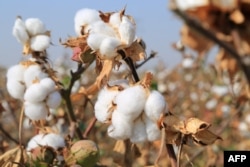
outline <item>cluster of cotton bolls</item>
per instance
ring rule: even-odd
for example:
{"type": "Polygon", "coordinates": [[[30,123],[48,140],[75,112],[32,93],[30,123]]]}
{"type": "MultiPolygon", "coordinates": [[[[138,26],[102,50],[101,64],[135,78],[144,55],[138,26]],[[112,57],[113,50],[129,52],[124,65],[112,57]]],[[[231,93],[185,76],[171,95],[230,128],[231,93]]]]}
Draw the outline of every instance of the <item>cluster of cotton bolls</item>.
{"type": "Polygon", "coordinates": [[[32,61],[25,61],[27,62],[22,62],[9,68],[7,72],[7,89],[12,97],[24,101],[24,110],[25,114],[29,119],[34,120],[38,120],[45,119],[49,113],[49,108],[54,109],[58,107],[61,101],[61,97],[59,92],[57,91],[55,82],[49,77],[47,73],[45,73],[39,65],[32,61]],[[29,65],[26,64],[29,62],[29,65]]]}
{"type": "Polygon", "coordinates": [[[117,56],[117,48],[123,48],[128,47],[134,42],[135,38],[136,26],[134,21],[132,17],[124,14],[125,9],[119,12],[107,13],[102,13],[96,10],[92,9],[85,8],[78,11],[75,16],[75,28],[76,34],[80,36],[86,34],[88,35],[87,39],[87,43],[90,48],[94,51],[98,51],[103,58],[107,59],[111,59],[117,56]],[[104,15],[105,19],[100,15],[104,15]]]}
{"type": "Polygon", "coordinates": [[[36,18],[29,18],[24,21],[20,18],[22,17],[17,17],[17,18],[14,24],[13,31],[12,33],[17,40],[19,42],[25,46],[29,48],[33,51],[37,51],[41,52],[48,48],[50,44],[50,38],[49,31],[47,31],[44,24],[40,19],[36,18]]]}
{"type": "Polygon", "coordinates": [[[150,91],[142,85],[140,84],[129,86],[129,84],[122,80],[122,82],[118,83],[114,86],[106,86],[102,89],[100,91],[98,95],[97,101],[95,104],[95,115],[98,121],[105,123],[110,123],[107,131],[109,136],[118,140],[130,139],[132,143],[137,143],[147,141],[154,141],[160,139],[161,132],[156,122],[160,119],[161,115],[163,115],[167,112],[166,107],[167,109],[166,102],[163,96],[156,90],[150,91]]]}

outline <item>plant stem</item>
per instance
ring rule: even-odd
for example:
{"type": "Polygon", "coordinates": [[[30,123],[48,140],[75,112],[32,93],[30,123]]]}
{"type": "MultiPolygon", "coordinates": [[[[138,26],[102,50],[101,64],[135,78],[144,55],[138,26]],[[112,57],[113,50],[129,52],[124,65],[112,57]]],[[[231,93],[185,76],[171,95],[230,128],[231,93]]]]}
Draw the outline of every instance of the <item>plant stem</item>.
{"type": "Polygon", "coordinates": [[[170,159],[171,167],[177,167],[177,159],[174,151],[173,146],[172,144],[166,144],[167,151],[170,159]]]}
{"type": "Polygon", "coordinates": [[[19,144],[21,147],[22,143],[22,135],[23,125],[24,111],[24,104],[21,109],[21,111],[19,121],[19,144]]]}

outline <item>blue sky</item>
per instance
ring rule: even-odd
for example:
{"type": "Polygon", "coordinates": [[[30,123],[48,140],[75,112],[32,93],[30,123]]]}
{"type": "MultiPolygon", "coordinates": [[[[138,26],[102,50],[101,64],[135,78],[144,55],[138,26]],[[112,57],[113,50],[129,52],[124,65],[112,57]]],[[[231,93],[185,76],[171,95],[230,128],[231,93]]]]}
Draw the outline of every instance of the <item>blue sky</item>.
{"type": "MultiPolygon", "coordinates": [[[[168,0],[151,1],[147,0],[142,1],[136,0],[109,0],[101,1],[103,0],[62,1],[40,0],[11,0],[5,1],[1,0],[0,3],[0,65],[7,67],[15,64],[19,62],[22,56],[22,47],[12,35],[12,29],[16,16],[20,15],[24,20],[31,17],[40,18],[45,24],[47,29],[52,31],[52,42],[55,45],[50,47],[48,51],[51,60],[53,60],[62,55],[65,51],[65,48],[59,43],[59,39],[65,40],[69,36],[75,36],[74,27],[74,15],[79,9],[86,8],[91,8],[103,11],[103,12],[116,11],[121,10],[126,4],[126,13],[133,16],[137,25],[137,36],[143,38],[147,46],[147,54],[152,50],[158,51],[158,57],[151,61],[150,65],[154,66],[160,61],[164,61],[166,65],[171,67],[180,61],[181,56],[170,47],[171,43],[177,41],[179,38],[179,32],[182,22],[171,13],[168,8],[168,0]]],[[[69,54],[71,50],[66,50],[69,54]]]]}

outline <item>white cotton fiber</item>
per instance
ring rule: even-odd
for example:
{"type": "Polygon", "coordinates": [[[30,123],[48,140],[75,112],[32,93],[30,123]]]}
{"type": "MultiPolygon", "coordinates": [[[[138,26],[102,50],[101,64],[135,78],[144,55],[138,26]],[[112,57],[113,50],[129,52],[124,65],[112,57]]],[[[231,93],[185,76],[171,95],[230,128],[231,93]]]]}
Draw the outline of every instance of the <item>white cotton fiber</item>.
{"type": "Polygon", "coordinates": [[[145,124],[146,128],[147,137],[148,141],[152,141],[159,140],[161,136],[161,132],[157,125],[158,124],[154,122],[149,119],[150,118],[144,117],[145,124]]]}
{"type": "Polygon", "coordinates": [[[51,78],[47,77],[40,80],[40,85],[45,88],[47,92],[50,93],[54,91],[56,87],[55,83],[51,78]]]}
{"type": "Polygon", "coordinates": [[[120,12],[114,12],[116,13],[112,13],[109,19],[109,24],[116,29],[118,29],[120,25],[121,21],[121,16],[120,12]]]}
{"type": "Polygon", "coordinates": [[[30,40],[30,46],[33,51],[40,51],[40,52],[44,51],[49,47],[50,43],[50,37],[46,35],[39,35],[32,37],[30,40]]]}
{"type": "Polygon", "coordinates": [[[142,112],[143,111],[147,96],[146,91],[141,85],[135,85],[137,86],[133,86],[126,89],[121,92],[116,96],[115,101],[114,101],[117,106],[117,111],[122,113],[133,120],[135,120],[142,112]]]}
{"type": "Polygon", "coordinates": [[[49,133],[47,134],[42,138],[41,145],[45,146],[49,146],[57,150],[59,148],[61,148],[65,146],[65,141],[63,137],[61,135],[53,133],[49,133]]]}
{"type": "Polygon", "coordinates": [[[87,43],[90,48],[94,51],[96,51],[100,49],[100,46],[103,40],[109,36],[98,33],[92,33],[94,34],[89,34],[88,38],[87,39],[87,43]]]}
{"type": "Polygon", "coordinates": [[[81,34],[82,26],[85,26],[93,23],[97,21],[100,21],[101,19],[99,15],[99,12],[97,10],[85,8],[83,9],[82,9],[78,11],[77,12],[74,19],[75,27],[75,31],[78,36],[83,35],[81,34]]]}
{"type": "Polygon", "coordinates": [[[44,24],[40,19],[36,18],[29,18],[25,21],[25,25],[28,32],[30,36],[33,36],[47,32],[46,31],[46,29],[44,24]]]}
{"type": "Polygon", "coordinates": [[[61,101],[61,96],[59,92],[57,91],[50,93],[47,98],[46,101],[47,106],[50,108],[54,109],[56,108],[60,105],[61,101]]]}
{"type": "Polygon", "coordinates": [[[138,119],[134,122],[134,125],[132,129],[132,134],[130,138],[130,141],[133,143],[139,143],[143,142],[147,140],[147,136],[145,123],[142,121],[144,120],[138,119]]]}
{"type": "Polygon", "coordinates": [[[26,69],[26,70],[24,74],[24,81],[27,87],[28,87],[35,81],[33,80],[38,80],[36,79],[40,80],[44,78],[48,77],[48,74],[44,73],[39,65],[32,65],[30,66],[26,69]]]}
{"type": "Polygon", "coordinates": [[[97,33],[109,36],[110,37],[115,37],[117,36],[116,33],[113,28],[106,23],[102,21],[98,21],[96,22],[95,22],[89,25],[88,30],[88,31],[90,34],[97,33]]]}
{"type": "Polygon", "coordinates": [[[107,122],[111,117],[112,112],[109,111],[112,106],[112,101],[113,101],[115,96],[120,92],[118,91],[112,90],[108,90],[108,88],[107,87],[103,87],[105,88],[101,89],[98,95],[97,102],[95,104],[94,108],[95,116],[97,119],[99,121],[103,123],[107,122]]]}
{"type": "Polygon", "coordinates": [[[12,32],[13,36],[17,39],[17,41],[23,44],[24,44],[29,40],[29,36],[26,30],[25,24],[22,20],[22,19],[18,17],[15,22],[13,28],[12,32]]]}
{"type": "Polygon", "coordinates": [[[136,27],[134,23],[130,20],[129,19],[127,16],[123,16],[122,19],[122,21],[119,27],[119,32],[122,43],[126,44],[126,45],[130,46],[135,39],[136,27]]]}
{"type": "Polygon", "coordinates": [[[27,117],[32,120],[42,120],[46,119],[46,118],[48,114],[48,110],[45,103],[43,102],[34,103],[26,101],[24,104],[24,112],[27,117]]]}
{"type": "Polygon", "coordinates": [[[114,37],[107,37],[109,38],[105,38],[102,42],[100,46],[100,54],[104,57],[108,59],[111,59],[115,57],[116,55],[117,57],[117,49],[120,45],[121,47],[121,41],[118,39],[114,37]]]}
{"type": "Polygon", "coordinates": [[[26,88],[24,84],[17,80],[13,79],[8,79],[7,82],[7,89],[10,95],[14,98],[18,99],[23,100],[24,92],[25,92],[25,88],[26,88]]]}
{"type": "Polygon", "coordinates": [[[146,102],[144,110],[146,115],[153,121],[155,121],[155,122],[160,118],[161,114],[165,113],[166,109],[166,103],[165,99],[160,92],[153,90],[148,97],[146,102]]]}
{"type": "Polygon", "coordinates": [[[38,134],[34,136],[29,140],[29,141],[26,148],[27,151],[30,151],[35,148],[39,146],[40,144],[41,146],[41,141],[42,141],[45,135],[46,134],[38,134]]]}
{"type": "Polygon", "coordinates": [[[27,89],[24,95],[24,99],[25,101],[34,102],[40,102],[44,101],[47,96],[48,96],[49,92],[39,83],[35,83],[31,85],[27,88],[27,89]]]}
{"type": "Polygon", "coordinates": [[[112,123],[108,128],[108,135],[113,138],[119,140],[124,140],[130,138],[132,134],[132,129],[134,124],[133,123],[131,120],[126,119],[126,117],[122,114],[116,111],[114,111],[112,115],[112,123]]]}
{"type": "Polygon", "coordinates": [[[15,65],[9,68],[6,75],[7,77],[7,79],[15,79],[15,80],[23,82],[24,77],[24,73],[26,69],[25,68],[23,65],[19,64],[18,64],[16,65],[15,65]]]}

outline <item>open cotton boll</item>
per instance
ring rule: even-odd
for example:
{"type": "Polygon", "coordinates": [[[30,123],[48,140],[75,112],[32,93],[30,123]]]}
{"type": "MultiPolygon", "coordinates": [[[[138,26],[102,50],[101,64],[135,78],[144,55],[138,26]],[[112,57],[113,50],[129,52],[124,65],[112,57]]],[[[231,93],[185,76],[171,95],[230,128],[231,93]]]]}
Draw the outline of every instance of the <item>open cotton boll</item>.
{"type": "Polygon", "coordinates": [[[44,24],[40,19],[36,18],[28,18],[27,20],[26,18],[25,25],[27,30],[30,36],[33,36],[47,32],[46,31],[46,29],[44,24]]]}
{"type": "Polygon", "coordinates": [[[8,79],[7,82],[7,89],[10,95],[14,98],[18,99],[23,100],[24,94],[26,88],[24,84],[17,80],[13,79],[8,79]]]}
{"type": "Polygon", "coordinates": [[[118,111],[114,111],[112,115],[112,123],[108,128],[108,135],[113,138],[119,140],[124,140],[130,138],[132,134],[132,131],[134,123],[130,120],[126,119],[123,114],[119,113],[118,111]]]}
{"type": "Polygon", "coordinates": [[[112,112],[109,111],[110,107],[112,106],[112,102],[114,98],[119,92],[120,91],[110,90],[106,87],[102,88],[104,89],[101,89],[98,95],[97,102],[95,104],[94,108],[95,116],[97,119],[99,121],[103,123],[107,122],[111,117],[112,112]]]}
{"type": "Polygon", "coordinates": [[[99,15],[99,12],[96,10],[87,8],[83,8],[85,9],[82,9],[78,11],[77,12],[74,18],[75,27],[75,31],[78,36],[83,35],[81,34],[82,28],[82,26],[85,26],[97,21],[100,21],[101,19],[99,15]]]}
{"type": "Polygon", "coordinates": [[[134,23],[126,16],[123,16],[122,19],[122,21],[119,27],[119,32],[122,43],[126,44],[126,45],[130,46],[135,39],[136,27],[134,23]]]}
{"type": "Polygon", "coordinates": [[[116,13],[112,13],[110,16],[109,20],[109,24],[113,27],[117,29],[119,28],[121,21],[121,13],[119,12],[114,12],[116,13]]]}
{"type": "Polygon", "coordinates": [[[57,91],[50,93],[47,98],[46,101],[46,103],[48,107],[53,109],[57,108],[60,104],[61,100],[61,96],[59,92],[57,91]]]}
{"type": "Polygon", "coordinates": [[[25,24],[20,17],[18,17],[15,22],[13,28],[12,32],[13,36],[17,39],[17,41],[23,44],[24,44],[29,40],[29,36],[26,30],[25,24]]]}
{"type": "Polygon", "coordinates": [[[159,91],[153,90],[148,97],[146,102],[144,110],[146,115],[152,120],[156,122],[165,111],[166,113],[166,103],[165,99],[159,91]]]}
{"type": "Polygon", "coordinates": [[[27,117],[32,120],[45,120],[48,114],[48,110],[45,103],[43,102],[34,103],[26,101],[24,104],[24,112],[27,117]]]}
{"type": "Polygon", "coordinates": [[[35,148],[39,146],[40,144],[41,146],[41,141],[42,141],[45,135],[46,134],[38,134],[34,136],[29,140],[29,141],[26,148],[27,151],[30,151],[35,148]]]}
{"type": "Polygon", "coordinates": [[[24,77],[24,73],[26,69],[25,68],[23,65],[19,64],[18,64],[16,65],[15,65],[9,68],[6,75],[7,77],[7,79],[15,79],[15,80],[23,82],[24,77]]]}
{"type": "Polygon", "coordinates": [[[33,81],[38,79],[39,80],[43,79],[44,78],[48,77],[48,74],[44,73],[39,65],[32,65],[30,66],[26,69],[26,70],[24,74],[24,81],[27,87],[29,87],[33,82],[33,81]]]}
{"type": "Polygon", "coordinates": [[[147,136],[146,129],[144,122],[140,119],[137,119],[134,124],[133,131],[132,129],[132,134],[130,138],[130,141],[133,143],[139,143],[143,142],[147,140],[147,136]]]}
{"type": "Polygon", "coordinates": [[[56,85],[54,81],[50,77],[46,77],[46,78],[41,79],[39,83],[44,89],[46,89],[47,92],[50,93],[54,91],[56,87],[56,85]]]}
{"type": "Polygon", "coordinates": [[[118,39],[114,37],[107,37],[109,38],[105,38],[102,42],[100,46],[100,54],[104,57],[108,59],[111,59],[118,55],[117,53],[117,49],[120,45],[121,47],[121,41],[118,39]]]}
{"type": "Polygon", "coordinates": [[[96,22],[95,22],[89,25],[88,30],[90,34],[97,33],[105,35],[112,37],[116,37],[116,33],[113,28],[106,23],[102,21],[98,21],[96,22]]]}
{"type": "Polygon", "coordinates": [[[49,92],[39,83],[35,83],[31,85],[27,88],[27,89],[24,95],[24,99],[25,101],[34,102],[40,102],[44,101],[47,96],[48,96],[49,92]]]}
{"type": "Polygon", "coordinates": [[[50,37],[46,35],[39,35],[32,37],[30,41],[30,46],[33,51],[40,51],[40,52],[44,51],[49,47],[50,43],[50,37]]]}
{"type": "Polygon", "coordinates": [[[44,146],[49,146],[55,149],[56,151],[59,148],[61,148],[65,146],[65,141],[63,137],[61,135],[53,133],[49,133],[47,134],[43,137],[41,142],[39,143],[44,146]]]}
{"type": "Polygon", "coordinates": [[[96,33],[92,33],[94,34],[89,34],[88,38],[87,39],[87,43],[90,48],[94,51],[96,51],[100,49],[100,46],[103,40],[108,37],[107,35],[96,33]]]}
{"type": "Polygon", "coordinates": [[[146,91],[141,85],[135,85],[124,90],[117,95],[114,102],[117,106],[117,111],[122,113],[128,117],[131,117],[132,120],[135,120],[142,112],[143,111],[147,96],[146,91]]]}
{"type": "Polygon", "coordinates": [[[144,120],[146,128],[147,137],[148,141],[152,141],[159,140],[161,136],[161,132],[157,125],[158,124],[154,122],[147,117],[144,117],[144,120]]]}

